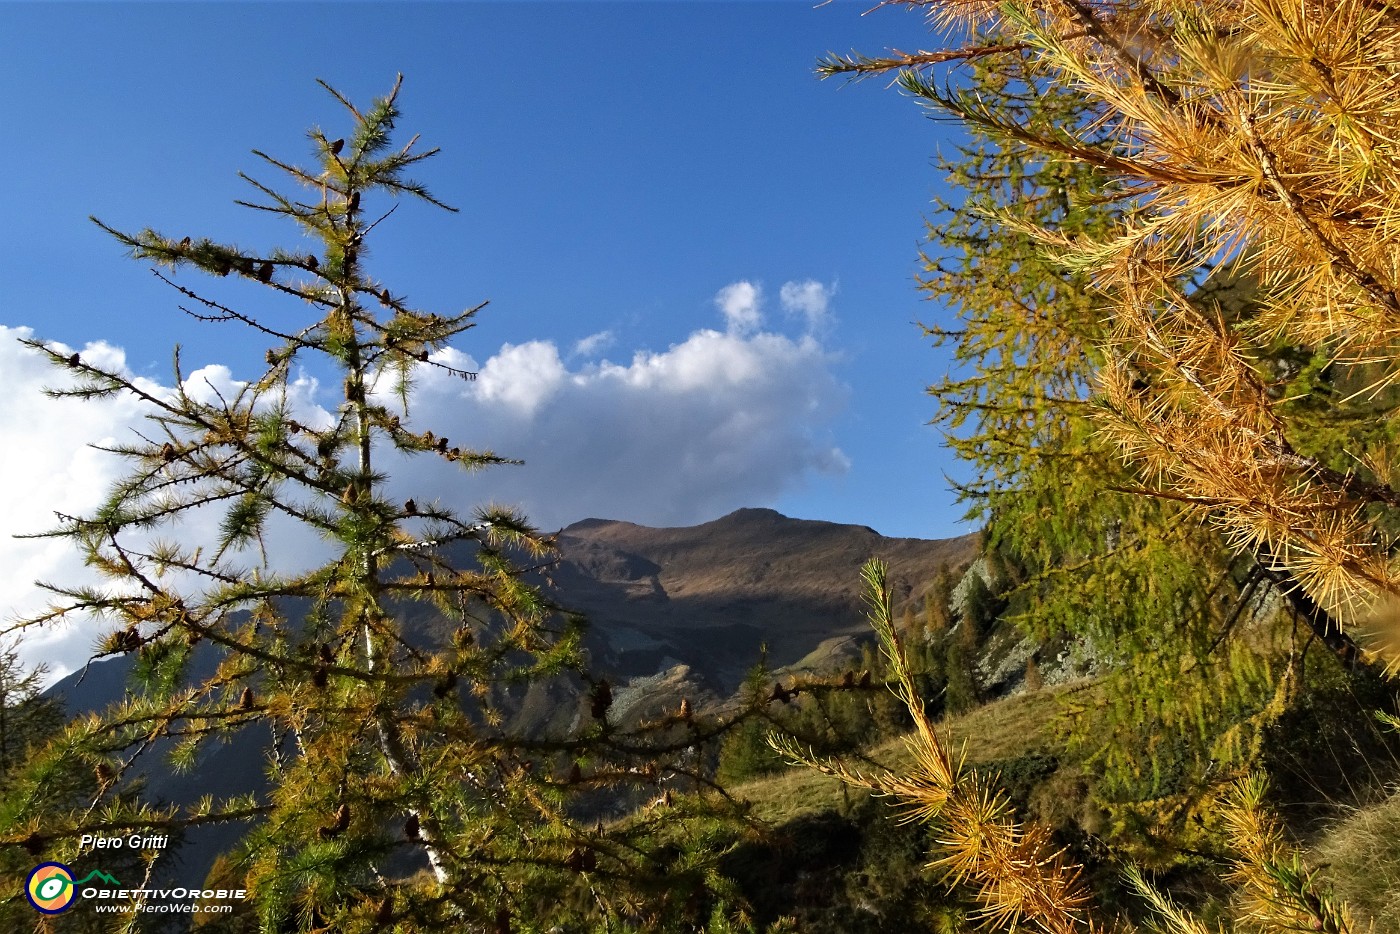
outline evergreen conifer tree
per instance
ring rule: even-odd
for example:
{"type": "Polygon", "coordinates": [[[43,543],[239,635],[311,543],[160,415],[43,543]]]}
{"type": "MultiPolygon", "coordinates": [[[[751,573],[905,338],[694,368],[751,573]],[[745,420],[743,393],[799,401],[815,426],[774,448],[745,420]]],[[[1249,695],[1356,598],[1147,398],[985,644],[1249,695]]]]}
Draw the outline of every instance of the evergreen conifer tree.
{"type": "MultiPolygon", "coordinates": [[[[1104,767],[1109,791],[1121,804],[1182,789],[1243,760],[1318,666],[1305,649],[1315,638],[1352,667],[1357,646],[1337,623],[1343,608],[1310,598],[1298,567],[1277,560],[1270,541],[1229,535],[1218,523],[1200,521],[1233,500],[1220,488],[1214,501],[1160,490],[1162,460],[1122,458],[1121,439],[1103,430],[1127,410],[1164,418],[1190,384],[1154,351],[1132,344],[1148,323],[1115,318],[1122,294],[1099,287],[1114,276],[1091,261],[1111,244],[1124,245],[1145,228],[1136,184],[1151,190],[1163,180],[1124,175],[1136,111],[1108,95],[1108,83],[1086,90],[1079,76],[1111,74],[1119,91],[1136,87],[1122,57],[1139,16],[1176,16],[1165,8],[1123,3],[1096,13],[1072,4],[1018,5],[1004,16],[983,5],[896,0],[928,12],[935,28],[950,27],[948,47],[914,55],[832,57],[822,66],[826,74],[892,74],[920,101],[963,122],[969,140],[939,164],[964,198],[936,202],[923,285],[929,297],[958,318],[926,328],[955,355],[955,373],[930,387],[948,442],[973,471],[960,490],[987,529],[988,548],[1023,567],[1006,612],[1041,643],[1080,643],[1108,674],[1107,722],[1070,718],[1071,736],[1104,767]],[[1089,40],[1075,32],[1100,15],[1106,32],[1089,40]]],[[[1169,265],[1184,317],[1192,307],[1228,323],[1231,341],[1250,333],[1258,381],[1293,427],[1287,439],[1304,473],[1317,465],[1337,480],[1386,445],[1379,428],[1394,394],[1358,395],[1377,373],[1330,365],[1329,354],[1266,329],[1255,265],[1197,253],[1198,264],[1169,265]]],[[[1191,401],[1173,424],[1180,429],[1198,415],[1191,401]]],[[[1217,458],[1219,480],[1233,468],[1217,458]]],[[[1175,451],[1192,449],[1177,436],[1175,451]]]]}
{"type": "MultiPolygon", "coordinates": [[[[899,0],[925,10],[948,41],[945,49],[890,58],[832,57],[827,73],[868,74],[899,70],[901,84],[920,100],[1052,170],[1092,180],[1086,200],[1041,176],[1042,203],[1069,217],[1089,206],[1097,221],[1090,227],[1012,211],[997,217],[1075,288],[1021,307],[1030,321],[1097,304],[1098,332],[1094,344],[1066,343],[1064,356],[1088,362],[1087,381],[1100,391],[1095,423],[1133,466],[1124,488],[1177,506],[1183,516],[1205,520],[1291,602],[1297,617],[1347,665],[1356,664],[1358,648],[1345,624],[1378,597],[1397,592],[1390,560],[1395,495],[1389,434],[1373,430],[1395,408],[1392,319],[1397,315],[1390,220],[1397,200],[1388,148],[1377,144],[1393,114],[1387,74],[1398,53],[1390,12],[1362,0],[1331,4],[1320,17],[1306,3],[1200,5],[1131,2],[1094,8],[1074,2],[992,5],[899,0]],[[1242,316],[1212,283],[1247,282],[1252,310],[1242,316]],[[942,80],[935,69],[975,63],[974,80],[942,80]],[[1318,433],[1319,405],[1347,427],[1318,433]],[[1040,101],[1062,101],[1058,115],[1042,110],[1040,101]]],[[[1035,355],[1018,327],[999,344],[1011,368],[1035,355]]],[[[1027,428],[1034,428],[1043,394],[1027,393],[1027,428]]],[[[1007,431],[985,443],[1018,444],[1031,432],[1007,431]]],[[[1027,174],[1011,167],[1002,178],[1015,185],[1027,174]]],[[[1080,391],[1060,394],[1068,402],[1085,401],[1080,391]]]]}
{"type": "Polygon", "coordinates": [[[31,747],[40,743],[62,726],[63,718],[62,708],[58,702],[41,694],[41,685],[47,670],[42,666],[26,670],[13,650],[0,648],[0,777],[24,762],[31,747]]]}
{"type": "Polygon", "coordinates": [[[509,462],[418,424],[410,405],[413,381],[426,367],[469,380],[439,352],[471,326],[481,306],[446,315],[423,310],[368,270],[367,249],[399,199],[446,207],[407,173],[437,152],[395,143],[399,87],[363,110],[326,85],[349,118],[344,135],[312,129],[309,167],[254,150],[299,193],[247,177],[258,199],[240,204],[291,221],[311,246],[257,251],[182,231],[129,233],[98,223],[183,297],[192,316],[215,326],[244,326],[271,341],[263,374],[234,393],[192,394],[177,350],[171,393],[40,339],[28,342],[69,376],[52,394],[79,400],[127,394],[148,406],[150,430],[109,447],[129,468],[92,515],[63,517],[48,535],[73,543],[105,580],[94,587],[47,583],[55,604],[17,630],[91,617],[104,627],[99,655],[133,656],[139,681],[126,701],[96,717],[78,720],[6,778],[0,845],[35,860],[72,858],[81,834],[253,822],[223,876],[242,875],[266,931],[509,931],[585,921],[657,929],[707,914],[714,876],[706,800],[679,793],[702,780],[694,751],[728,727],[687,711],[627,729],[614,720],[611,685],[583,670],[579,619],[560,611],[524,571],[549,563],[552,543],[514,510],[492,505],[465,515],[428,490],[413,499],[390,495],[386,471],[400,458],[429,457],[469,473],[509,462]],[[203,747],[236,734],[260,736],[270,787],[264,792],[179,805],[137,801],[122,792],[141,756],[167,755],[174,768],[194,768],[203,747]],[[303,572],[270,566],[261,545],[281,524],[311,528],[331,545],[331,560],[303,572]],[[341,396],[328,421],[313,421],[294,412],[290,382],[302,362],[335,369],[341,396]],[[244,282],[311,314],[309,321],[247,311],[235,288],[198,292],[181,278],[188,271],[244,282]],[[84,807],[42,792],[50,777],[75,767],[107,776],[84,807]],[[527,691],[565,701],[564,721],[532,734],[512,726],[527,691]],[[222,515],[214,540],[195,543],[184,521],[214,509],[222,515]],[[192,677],[189,662],[202,651],[218,660],[209,678],[192,677]],[[620,820],[616,803],[653,799],[657,805],[620,820]]]}

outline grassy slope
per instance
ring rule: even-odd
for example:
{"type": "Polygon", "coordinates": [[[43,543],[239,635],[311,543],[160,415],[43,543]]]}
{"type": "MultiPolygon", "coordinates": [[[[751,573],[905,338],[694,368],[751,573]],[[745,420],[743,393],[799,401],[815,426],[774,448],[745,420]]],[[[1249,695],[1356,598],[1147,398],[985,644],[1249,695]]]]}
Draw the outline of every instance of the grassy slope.
{"type": "MultiPolygon", "coordinates": [[[[1376,932],[1400,931],[1400,817],[1400,794],[1399,790],[1389,798],[1357,810],[1322,834],[1311,849],[1311,862],[1323,868],[1324,876],[1356,911],[1362,926],[1373,920],[1376,932]]],[[[1023,693],[988,704],[963,716],[948,718],[943,724],[951,749],[963,749],[969,767],[998,762],[1032,754],[1060,756],[1064,748],[1054,733],[1053,722],[1063,699],[1072,694],[1092,690],[1094,681],[1082,680],[1032,693],[1023,693]]],[[[825,812],[848,813],[861,791],[844,789],[841,782],[806,768],[795,768],[736,787],[731,793],[752,804],[755,817],[781,825],[825,812]]],[[[870,760],[898,771],[911,762],[902,739],[893,739],[866,752],[870,760]]]]}
{"type": "MultiPolygon", "coordinates": [[[[950,750],[963,749],[968,764],[973,766],[1034,753],[1056,755],[1061,749],[1053,733],[1052,722],[1059,709],[1059,700],[1068,694],[1089,689],[1089,682],[1080,682],[1031,693],[1022,693],[979,708],[963,716],[950,718],[942,724],[948,734],[950,750]]],[[[756,817],[779,824],[822,811],[845,811],[849,805],[841,782],[805,768],[797,768],[741,785],[731,791],[737,797],[752,803],[756,817]]],[[[901,738],[885,742],[866,754],[872,761],[897,770],[905,769],[910,761],[901,738]]]]}
{"type": "Polygon", "coordinates": [[[1336,888],[1336,892],[1364,918],[1373,920],[1377,932],[1400,930],[1400,793],[1378,804],[1359,810],[1326,833],[1316,848],[1316,861],[1324,867],[1324,875],[1336,888]]]}

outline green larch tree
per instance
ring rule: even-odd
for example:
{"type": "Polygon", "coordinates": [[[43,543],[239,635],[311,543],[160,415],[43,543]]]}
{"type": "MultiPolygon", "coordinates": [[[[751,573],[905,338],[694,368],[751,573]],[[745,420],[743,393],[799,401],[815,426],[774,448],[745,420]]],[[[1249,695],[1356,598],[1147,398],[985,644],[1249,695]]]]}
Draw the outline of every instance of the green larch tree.
{"type": "MultiPolygon", "coordinates": [[[[910,0],[950,35],[950,47],[914,55],[830,57],[825,74],[860,75],[899,72],[901,86],[940,115],[961,121],[968,140],[939,163],[962,199],[936,201],[923,286],[943,314],[925,330],[953,352],[954,371],[930,388],[947,441],[972,470],[960,491],[987,530],[988,547],[1021,566],[1006,612],[1035,638],[1048,644],[1082,643],[1108,675],[1106,718],[1070,717],[1071,736],[1105,769],[1105,792],[1121,804],[1168,795],[1161,805],[1183,815],[1176,793],[1253,756],[1263,733],[1295,697],[1319,659],[1305,649],[1316,638],[1351,668],[1357,647],[1326,607],[1311,599],[1293,569],[1276,562],[1266,542],[1243,547],[1203,517],[1201,505],[1189,497],[1151,495],[1157,479],[1143,460],[1128,459],[1105,428],[1104,374],[1114,367],[1129,398],[1149,401],[1161,391],[1163,376],[1149,354],[1115,355],[1115,301],[1091,263],[1065,263],[1066,251],[1108,242],[1143,221],[1141,202],[1116,169],[1132,146],[1123,139],[1130,118],[1062,73],[1053,74],[1029,22],[1052,12],[910,0]]],[[[1359,418],[1328,422],[1347,392],[1337,391],[1338,373],[1284,341],[1261,346],[1260,364],[1298,386],[1286,394],[1314,410],[1302,446],[1321,452],[1321,438],[1357,437],[1359,418]]],[[[1194,266],[1173,267],[1173,286],[1199,309],[1248,329],[1259,313],[1251,271],[1215,255],[1194,266]]],[[[1117,5],[1085,17],[1137,16],[1135,5],[1117,5]]],[[[1074,20],[1073,3],[1050,3],[1055,15],[1074,20]]]]}
{"type": "Polygon", "coordinates": [[[64,718],[61,705],[56,700],[43,696],[41,688],[47,670],[42,666],[26,669],[13,649],[0,647],[0,775],[4,775],[24,762],[31,747],[40,743],[62,726],[64,718]]]}
{"type": "MultiPolygon", "coordinates": [[[[1088,6],[1069,0],[995,6],[909,0],[902,5],[924,8],[948,42],[943,50],[885,59],[833,58],[830,73],[900,72],[901,84],[922,102],[1023,153],[1024,158],[1095,178],[1087,205],[1099,207],[1097,227],[1065,226],[1045,217],[1001,215],[1099,311],[1097,332],[1083,354],[1096,397],[1093,421],[1131,465],[1131,490],[1173,501],[1220,532],[1234,552],[1253,558],[1327,647],[1352,664],[1358,649],[1343,625],[1379,594],[1392,594],[1388,511],[1396,506],[1385,439],[1349,430],[1345,468],[1318,450],[1299,418],[1297,368],[1279,365],[1281,348],[1330,386],[1349,383],[1371,399],[1373,419],[1389,411],[1392,347],[1388,222],[1394,196],[1380,139],[1391,105],[1387,76],[1396,40],[1389,12],[1361,0],[1334,5],[1319,17],[1304,3],[1193,5],[1151,2],[1088,6]],[[1055,119],[1047,119],[951,72],[945,83],[935,69],[971,62],[1023,94],[1067,103],[1055,119]],[[1247,282],[1250,310],[1242,315],[1214,284],[1247,282]]],[[[1074,306],[1073,294],[1024,310],[1030,318],[1074,306]]],[[[1076,201],[1057,195],[1070,217],[1076,201]]]]}
{"type": "MultiPolygon", "coordinates": [[[[1082,871],[1042,826],[1018,821],[1011,801],[953,750],[923,704],[901,636],[894,623],[887,566],[874,559],[862,568],[871,620],[892,675],[892,688],[908,710],[914,729],[905,737],[908,765],[896,770],[819,755],[788,738],[773,737],[773,746],[788,759],[874,793],[904,811],[904,821],[931,824],[937,841],[928,868],[940,873],[946,886],[968,890],[976,902],[975,920],[988,930],[1078,934],[1139,930],[1109,908],[1095,903],[1082,871]]],[[[1229,927],[1207,926],[1157,890],[1134,863],[1124,864],[1123,874],[1146,907],[1145,929],[1166,934],[1207,934],[1208,930],[1251,931],[1269,934],[1303,931],[1362,934],[1366,929],[1356,922],[1351,906],[1336,897],[1299,849],[1289,843],[1279,822],[1265,804],[1266,783],[1252,775],[1230,786],[1221,803],[1231,836],[1230,879],[1237,887],[1239,905],[1227,920],[1229,927]]]]}
{"type": "Polygon", "coordinates": [[[714,875],[710,803],[689,790],[703,779],[693,751],[726,729],[683,708],[656,721],[624,729],[611,715],[612,686],[584,671],[578,619],[559,610],[527,570],[548,565],[553,545],[512,508],[489,506],[465,515],[428,489],[414,499],[390,494],[387,473],[399,458],[434,457],[468,474],[509,462],[420,426],[410,406],[414,377],[427,367],[470,380],[436,353],[470,328],[481,305],[448,315],[424,310],[369,272],[366,250],[401,201],[446,207],[408,174],[437,151],[395,142],[399,87],[362,110],[328,86],[349,121],[344,135],[312,129],[310,166],[253,151],[295,191],[245,176],[257,195],[245,206],[293,222],[307,246],[254,251],[192,233],[126,232],[98,223],[181,295],[189,314],[214,326],[249,328],[270,342],[262,375],[234,391],[196,397],[177,352],[170,392],[40,340],[27,342],[68,376],[52,394],[75,400],[134,395],[148,407],[148,429],[107,448],[129,468],[91,515],[63,516],[49,535],[72,543],[104,580],[89,587],[50,583],[53,607],[15,630],[90,618],[103,627],[99,655],[134,655],[140,684],[115,708],[75,722],[7,778],[0,846],[53,860],[73,857],[80,834],[252,821],[231,864],[255,896],[263,931],[532,931],[546,920],[659,929],[707,914],[714,875]],[[262,736],[268,791],[183,805],[144,803],[122,793],[132,769],[156,745],[176,768],[192,768],[203,746],[236,734],[262,736]],[[262,545],[290,525],[312,530],[330,545],[331,559],[306,571],[270,566],[262,545]],[[341,393],[328,421],[299,416],[291,400],[294,370],[303,364],[333,368],[341,393]],[[556,690],[579,714],[532,734],[513,727],[523,691],[556,690]],[[185,283],[188,272],[252,284],[310,319],[252,311],[233,282],[208,295],[185,283]],[[79,808],[41,793],[46,778],[70,767],[102,775],[98,791],[79,808]],[[213,541],[191,541],[191,519],[214,510],[221,516],[213,541]],[[188,664],[197,651],[218,658],[212,676],[192,679],[188,664]],[[605,802],[653,800],[656,805],[619,819],[605,802]]]}

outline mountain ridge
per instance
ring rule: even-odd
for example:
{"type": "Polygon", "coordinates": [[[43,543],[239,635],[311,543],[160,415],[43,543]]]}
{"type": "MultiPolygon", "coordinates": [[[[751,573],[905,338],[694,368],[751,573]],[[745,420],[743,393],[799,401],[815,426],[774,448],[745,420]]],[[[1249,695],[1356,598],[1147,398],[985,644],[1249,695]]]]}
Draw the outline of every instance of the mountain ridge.
{"type": "MultiPolygon", "coordinates": [[[[790,518],[768,509],[746,509],[695,526],[660,529],[617,520],[586,519],[559,530],[557,561],[540,577],[560,603],[589,620],[585,641],[591,673],[611,680],[616,698],[613,713],[621,720],[633,722],[675,709],[683,696],[700,709],[727,704],[760,659],[772,669],[829,668],[854,661],[870,636],[860,592],[859,567],[872,556],[889,562],[897,607],[922,598],[942,567],[958,572],[976,556],[978,534],[949,539],[886,539],[868,527],[790,518]]],[[[265,729],[251,727],[200,751],[198,766],[185,774],[169,769],[155,751],[140,762],[148,801],[186,804],[206,794],[266,793],[263,760],[268,739],[265,729]]],[[[94,663],[60,680],[45,693],[62,697],[71,717],[102,708],[125,696],[134,658],[125,656],[94,663]]],[[[510,724],[512,732],[554,732],[576,723],[588,704],[578,684],[536,684],[526,691],[510,724]]],[[[193,828],[179,854],[186,880],[201,877],[242,832],[238,827],[193,828]]],[[[441,623],[419,609],[395,614],[407,638],[429,638],[441,623]]],[[[197,680],[212,673],[218,662],[217,650],[204,644],[191,661],[191,677],[197,680]]],[[[465,564],[470,554],[454,555],[465,564]]]]}
{"type": "MultiPolygon", "coordinates": [[[[595,661],[610,678],[651,677],[665,672],[657,664],[665,657],[689,666],[719,694],[732,692],[766,646],[772,667],[794,664],[828,640],[863,639],[867,634],[858,570],[872,556],[888,561],[897,610],[907,603],[920,601],[941,568],[959,571],[975,557],[980,533],[942,539],[888,538],[867,526],[787,517],[773,509],[749,507],[694,526],[654,527],[622,520],[585,518],[556,532],[558,558],[542,579],[564,607],[582,614],[590,624],[588,645],[595,661]]],[[[63,696],[74,712],[100,708],[122,697],[131,658],[98,661],[57,681],[46,693],[63,696]]]]}
{"type": "MultiPolygon", "coordinates": [[[[874,556],[887,561],[897,604],[921,599],[942,566],[955,571],[970,562],[977,548],[977,533],[950,539],[885,538],[869,527],[787,517],[771,509],[742,509],[694,527],[656,528],[618,520],[587,519],[563,528],[557,535],[561,561],[551,574],[564,599],[609,638],[609,645],[624,655],[629,651],[626,640],[660,643],[673,649],[669,654],[715,680],[717,693],[733,692],[766,643],[771,664],[780,667],[800,660],[829,638],[866,635],[865,609],[859,593],[859,568],[874,556]],[[711,636],[703,651],[741,657],[709,663],[694,640],[705,635],[711,636]],[[728,634],[725,646],[715,646],[713,637],[728,634]]],[[[636,670],[619,658],[613,660],[620,673],[639,676],[655,673],[636,670]]]]}

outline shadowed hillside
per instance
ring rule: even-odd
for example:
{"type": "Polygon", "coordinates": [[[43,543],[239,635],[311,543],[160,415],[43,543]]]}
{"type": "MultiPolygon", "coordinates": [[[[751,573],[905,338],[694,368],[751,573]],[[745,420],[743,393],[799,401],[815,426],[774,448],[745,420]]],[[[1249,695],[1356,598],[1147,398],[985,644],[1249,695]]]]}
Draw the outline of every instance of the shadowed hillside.
{"type": "MultiPolygon", "coordinates": [[[[888,560],[901,599],[919,599],[944,564],[956,570],[971,562],[978,544],[975,534],[947,540],[886,539],[870,528],[788,518],[768,509],[745,509],[696,527],[661,529],[591,518],[560,531],[558,561],[547,571],[560,604],[585,614],[589,621],[588,643],[594,673],[611,679],[615,686],[614,716],[632,721],[675,706],[683,696],[700,706],[724,701],[738,689],[745,673],[759,661],[766,643],[769,664],[776,668],[818,658],[833,665],[856,655],[869,632],[859,594],[859,566],[871,556],[888,560]]],[[[186,803],[207,794],[229,795],[264,789],[265,731],[246,731],[202,751],[197,765],[186,773],[174,773],[158,754],[145,757],[146,795],[151,801],[186,803]]],[[[132,659],[124,657],[99,662],[58,682],[48,693],[62,697],[70,715],[101,709],[125,695],[132,659]]],[[[536,733],[569,726],[588,705],[579,684],[538,682],[520,696],[515,725],[536,733]]],[[[235,841],[244,828],[213,826],[191,831],[189,844],[181,850],[182,878],[202,878],[217,854],[235,841]]],[[[217,665],[217,651],[206,643],[195,652],[190,668],[196,679],[208,676],[217,665]]],[[[412,614],[399,617],[409,641],[438,621],[412,614]]]]}
{"type": "Polygon", "coordinates": [[[565,604],[588,615],[601,665],[624,678],[651,675],[683,662],[717,694],[732,693],[766,644],[772,667],[792,666],[832,639],[845,643],[869,633],[858,591],[858,569],[865,560],[878,556],[889,563],[898,601],[921,598],[942,565],[957,569],[973,560],[977,543],[975,534],[947,540],[887,539],[868,527],[787,518],[770,509],[743,509],[711,522],[684,528],[651,528],[624,522],[588,519],[565,528],[558,536],[561,562],[552,575],[565,604]]]}

